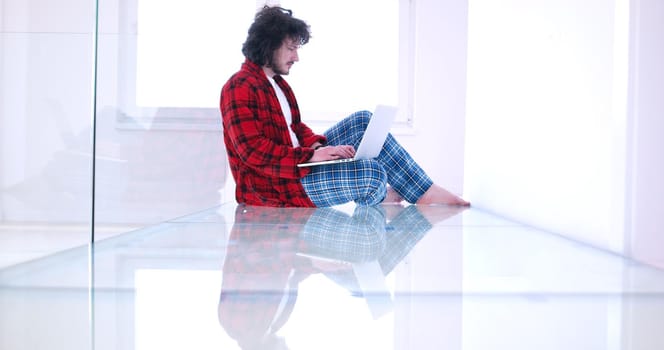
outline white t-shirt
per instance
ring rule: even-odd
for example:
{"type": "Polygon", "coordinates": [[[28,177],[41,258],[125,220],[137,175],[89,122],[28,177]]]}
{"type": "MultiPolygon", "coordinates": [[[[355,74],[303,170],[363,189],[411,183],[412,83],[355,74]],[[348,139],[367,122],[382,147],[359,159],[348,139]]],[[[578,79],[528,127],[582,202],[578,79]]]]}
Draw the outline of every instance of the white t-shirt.
{"type": "Polygon", "coordinates": [[[273,78],[268,76],[268,79],[274,88],[279,101],[281,109],[286,121],[291,139],[294,147],[300,147],[297,137],[290,127],[292,123],[292,116],[289,104],[287,98],[284,93],[273,78]]]}

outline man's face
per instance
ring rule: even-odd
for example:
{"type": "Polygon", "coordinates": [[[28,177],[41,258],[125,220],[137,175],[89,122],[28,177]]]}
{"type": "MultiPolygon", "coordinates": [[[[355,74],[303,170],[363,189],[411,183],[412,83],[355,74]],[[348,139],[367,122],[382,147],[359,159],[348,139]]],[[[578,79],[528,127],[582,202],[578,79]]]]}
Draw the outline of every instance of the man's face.
{"type": "Polygon", "coordinates": [[[270,76],[277,75],[288,75],[291,67],[295,62],[299,61],[298,54],[298,50],[300,46],[299,41],[287,37],[283,42],[280,48],[275,51],[272,59],[271,66],[267,67],[267,72],[273,74],[270,76]]]}

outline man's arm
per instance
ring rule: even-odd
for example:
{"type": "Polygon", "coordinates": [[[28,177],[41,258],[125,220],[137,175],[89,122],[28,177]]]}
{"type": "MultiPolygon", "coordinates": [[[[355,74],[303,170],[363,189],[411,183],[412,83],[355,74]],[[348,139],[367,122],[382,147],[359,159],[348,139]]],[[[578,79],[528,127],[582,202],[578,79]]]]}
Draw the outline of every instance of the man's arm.
{"type": "Polygon", "coordinates": [[[312,157],[314,150],[308,147],[294,147],[273,141],[274,135],[267,136],[266,133],[278,133],[275,127],[265,131],[264,123],[260,121],[259,114],[264,118],[269,114],[269,108],[260,109],[256,101],[266,100],[259,98],[258,93],[247,84],[225,88],[222,94],[221,107],[224,131],[229,140],[231,145],[245,165],[269,177],[298,179],[307,174],[310,170],[297,167],[297,164],[305,162],[312,157]]]}

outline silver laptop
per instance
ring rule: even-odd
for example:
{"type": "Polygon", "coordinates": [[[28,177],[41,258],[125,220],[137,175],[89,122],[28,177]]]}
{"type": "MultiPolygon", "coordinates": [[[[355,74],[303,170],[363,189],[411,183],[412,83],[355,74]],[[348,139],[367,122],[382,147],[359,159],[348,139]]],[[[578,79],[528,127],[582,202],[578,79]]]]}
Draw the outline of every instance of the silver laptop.
{"type": "Polygon", "coordinates": [[[396,117],[398,111],[398,107],[383,105],[378,105],[375,110],[366,129],[361,141],[355,153],[355,156],[351,158],[338,159],[315,162],[310,162],[298,164],[298,167],[302,167],[349,162],[362,159],[371,159],[377,157],[382,149],[390,129],[396,117]]]}

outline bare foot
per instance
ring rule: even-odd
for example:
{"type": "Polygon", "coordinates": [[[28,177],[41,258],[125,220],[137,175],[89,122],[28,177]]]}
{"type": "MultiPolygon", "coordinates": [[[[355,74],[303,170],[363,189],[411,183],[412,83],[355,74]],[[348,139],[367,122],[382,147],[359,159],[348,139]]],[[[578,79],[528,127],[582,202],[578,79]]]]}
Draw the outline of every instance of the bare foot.
{"type": "Polygon", "coordinates": [[[393,220],[396,217],[403,212],[406,207],[401,203],[382,203],[381,206],[384,211],[385,214],[385,218],[389,221],[393,220]]]}
{"type": "Polygon", "coordinates": [[[385,198],[382,203],[383,204],[399,204],[404,200],[392,187],[388,187],[387,190],[387,194],[385,198]]]}
{"type": "Polygon", "coordinates": [[[422,215],[433,225],[446,220],[468,209],[468,206],[448,205],[443,206],[439,205],[415,205],[417,211],[422,215]]]}
{"type": "Polygon", "coordinates": [[[466,206],[470,206],[470,203],[464,200],[460,197],[451,193],[438,185],[434,184],[417,200],[416,204],[423,205],[445,205],[466,206]]]}

